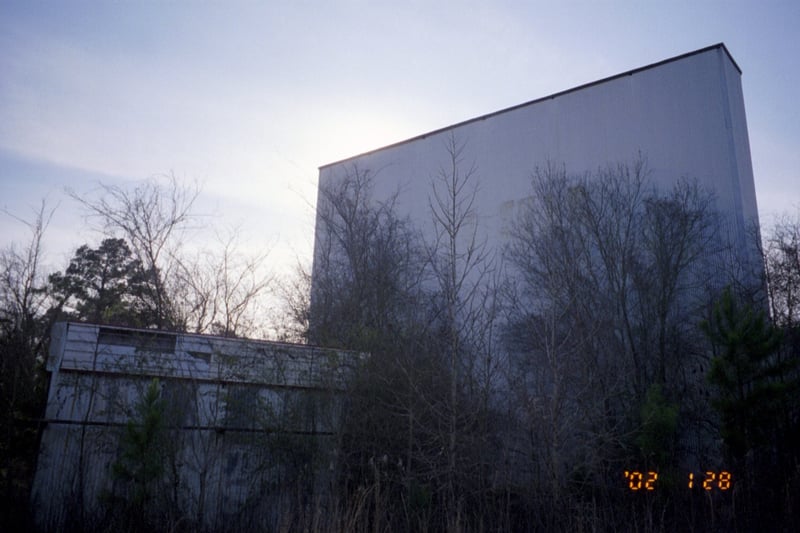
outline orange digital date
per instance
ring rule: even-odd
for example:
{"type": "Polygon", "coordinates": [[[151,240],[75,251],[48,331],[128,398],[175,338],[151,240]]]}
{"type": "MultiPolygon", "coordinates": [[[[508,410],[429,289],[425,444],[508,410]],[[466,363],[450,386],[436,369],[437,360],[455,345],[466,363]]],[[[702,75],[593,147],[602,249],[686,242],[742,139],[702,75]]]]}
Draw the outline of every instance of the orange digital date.
{"type": "MultiPolygon", "coordinates": [[[[730,489],[732,485],[732,473],[723,470],[718,472],[714,471],[706,471],[700,476],[696,478],[694,472],[688,473],[688,489],[701,488],[706,491],[718,490],[722,491],[726,491],[730,489]]],[[[655,490],[656,483],[658,479],[658,473],[653,471],[644,472],[640,471],[624,471],[624,476],[628,484],[628,488],[632,491],[641,491],[639,490],[651,491],[655,490]]]]}
{"type": "MultiPolygon", "coordinates": [[[[731,487],[732,476],[730,472],[726,471],[720,471],[719,473],[712,471],[706,471],[701,484],[697,486],[702,487],[703,490],[710,491],[716,488],[717,489],[723,491],[729,490],[731,487]]],[[[689,473],[688,486],[689,490],[695,488],[695,473],[689,473]]],[[[699,483],[699,479],[696,481],[699,483]]]]}
{"type": "Polygon", "coordinates": [[[638,471],[625,471],[624,474],[628,482],[628,486],[630,490],[637,491],[643,489],[649,491],[655,490],[655,484],[658,478],[658,473],[650,471],[645,474],[638,471]]]}

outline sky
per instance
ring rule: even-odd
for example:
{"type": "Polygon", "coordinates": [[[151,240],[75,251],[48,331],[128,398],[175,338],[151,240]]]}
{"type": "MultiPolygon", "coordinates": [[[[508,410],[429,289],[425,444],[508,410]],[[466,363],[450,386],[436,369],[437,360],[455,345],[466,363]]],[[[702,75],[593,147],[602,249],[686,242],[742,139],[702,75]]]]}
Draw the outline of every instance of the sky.
{"type": "Polygon", "coordinates": [[[297,262],[310,264],[318,167],[436,129],[721,42],[725,44],[743,72],[742,79],[758,205],[763,226],[783,212],[800,213],[800,3],[795,0],[729,1],[416,1],[331,0],[327,1],[0,1],[0,210],[0,247],[25,240],[25,226],[13,217],[28,218],[43,199],[57,208],[45,239],[46,260],[51,268],[63,269],[77,246],[99,241],[64,188],[89,196],[99,183],[126,186],[138,180],[169,175],[203,185],[197,207],[214,231],[237,227],[251,249],[270,249],[269,262],[276,273],[289,272],[297,262]]]}

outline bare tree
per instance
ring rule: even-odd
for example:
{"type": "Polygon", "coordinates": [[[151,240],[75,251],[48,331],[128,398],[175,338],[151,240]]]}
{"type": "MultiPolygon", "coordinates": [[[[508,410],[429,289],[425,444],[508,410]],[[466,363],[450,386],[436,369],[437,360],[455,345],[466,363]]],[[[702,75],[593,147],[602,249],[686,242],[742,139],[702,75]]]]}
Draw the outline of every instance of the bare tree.
{"type": "Polygon", "coordinates": [[[417,529],[431,523],[431,512],[427,506],[411,502],[427,501],[440,485],[441,436],[437,422],[444,420],[435,410],[446,404],[443,377],[446,373],[440,360],[439,317],[431,305],[432,297],[424,287],[427,259],[422,242],[407,220],[399,219],[394,212],[395,194],[380,202],[373,197],[374,174],[367,169],[351,168],[321,187],[318,205],[317,232],[309,312],[292,312],[303,321],[309,319],[309,337],[312,342],[358,350],[370,353],[353,386],[341,435],[343,494],[349,495],[353,503],[369,495],[368,517],[375,528],[390,527],[417,529]]]}
{"type": "MultiPolygon", "coordinates": [[[[531,427],[547,427],[547,432],[530,434],[534,452],[545,457],[542,473],[533,473],[551,506],[565,505],[558,500],[571,476],[565,464],[581,469],[585,482],[599,491],[597,496],[610,502],[605,480],[615,474],[616,463],[636,449],[637,435],[653,424],[631,417],[644,402],[653,385],[664,389],[663,402],[680,401],[685,415],[703,380],[697,364],[703,357],[697,327],[706,280],[704,262],[713,258],[717,241],[711,196],[690,181],[681,181],[666,194],[649,185],[646,163],[640,159],[631,164],[603,168],[592,174],[569,176],[564,168],[550,164],[534,172],[532,196],[520,211],[506,256],[513,268],[516,288],[511,291],[508,341],[518,374],[514,389],[523,406],[523,417],[531,427]]],[[[672,434],[659,442],[665,454],[673,453],[678,435],[672,434]]],[[[559,522],[542,524],[546,528],[559,527],[559,522]]],[[[683,431],[699,431],[684,424],[683,431]]]]}
{"type": "Polygon", "coordinates": [[[48,208],[44,199],[34,214],[33,220],[27,220],[13,215],[6,211],[8,215],[25,225],[30,230],[30,241],[21,249],[12,244],[0,253],[2,271],[0,281],[0,296],[2,303],[0,310],[3,315],[1,319],[5,327],[25,328],[24,322],[42,315],[45,310],[47,297],[42,289],[45,284],[45,277],[42,271],[42,240],[56,208],[48,208]]]}
{"type": "Polygon", "coordinates": [[[68,191],[69,195],[84,207],[89,217],[99,221],[99,229],[110,236],[123,236],[127,241],[151,278],[153,289],[150,299],[153,325],[160,328],[172,326],[174,321],[173,310],[168,291],[168,279],[174,274],[175,266],[173,259],[183,233],[193,219],[192,207],[199,194],[199,188],[182,184],[174,175],[169,175],[165,186],[153,178],[141,182],[132,188],[127,188],[117,185],[100,184],[94,196],[87,197],[74,191],[68,191]]]}
{"type": "Polygon", "coordinates": [[[197,333],[211,333],[224,336],[247,336],[255,333],[259,323],[265,316],[263,301],[273,281],[273,276],[264,270],[268,251],[248,254],[241,250],[239,230],[232,230],[225,236],[217,234],[218,248],[200,251],[195,258],[175,258],[176,266],[170,291],[179,301],[174,303],[176,322],[182,325],[184,329],[197,333]]]}
{"type": "Polygon", "coordinates": [[[478,190],[477,164],[465,160],[466,144],[452,135],[445,140],[446,162],[433,177],[429,205],[435,232],[435,239],[429,246],[429,261],[437,295],[447,369],[448,397],[443,409],[445,433],[442,444],[446,452],[444,495],[446,503],[447,527],[454,530],[463,527],[465,501],[459,482],[472,474],[482,477],[482,465],[466,458],[464,442],[477,438],[472,443],[488,444],[486,440],[488,401],[494,372],[492,332],[496,316],[495,295],[492,285],[495,262],[479,232],[478,215],[474,205],[478,190]],[[477,425],[485,433],[469,435],[463,428],[477,425]]]}
{"type": "Polygon", "coordinates": [[[310,269],[298,262],[295,267],[293,273],[276,282],[276,287],[279,303],[271,322],[275,332],[274,337],[278,340],[288,342],[306,342],[308,338],[310,319],[310,298],[312,279],[310,269]]]}
{"type": "Polygon", "coordinates": [[[415,236],[408,221],[399,219],[393,211],[397,193],[382,201],[376,201],[372,195],[374,172],[355,167],[342,176],[321,188],[317,211],[317,227],[310,304],[311,308],[309,338],[313,343],[325,342],[354,349],[370,349],[369,332],[395,327],[402,322],[401,308],[410,303],[408,296],[418,284],[422,270],[419,265],[419,251],[415,249],[415,236]]]}
{"type": "MultiPolygon", "coordinates": [[[[508,295],[509,323],[507,342],[512,353],[511,384],[530,447],[542,458],[528,475],[538,480],[540,504],[555,511],[542,516],[542,527],[555,527],[559,522],[548,521],[557,518],[569,474],[568,466],[580,463],[581,455],[592,443],[578,441],[589,434],[591,421],[603,419],[602,378],[605,374],[597,340],[606,313],[597,313],[602,302],[593,284],[592,253],[584,248],[588,242],[576,211],[581,191],[563,167],[550,164],[536,170],[532,178],[532,197],[521,209],[511,231],[511,241],[505,255],[517,280],[508,295]]],[[[527,453],[520,469],[528,467],[527,453]]]]}
{"type": "Polygon", "coordinates": [[[765,240],[763,251],[772,318],[779,325],[791,328],[800,324],[800,210],[793,218],[786,214],[774,224],[765,240]]]}
{"type": "Polygon", "coordinates": [[[25,529],[29,527],[25,522],[26,514],[20,509],[27,509],[28,488],[33,475],[38,430],[34,420],[41,417],[44,403],[44,381],[40,373],[49,340],[49,318],[47,313],[50,303],[46,290],[46,281],[42,271],[43,237],[55,211],[42,201],[31,220],[5,213],[25,225],[30,233],[29,241],[21,247],[12,244],[0,252],[0,458],[0,529],[25,529]]]}

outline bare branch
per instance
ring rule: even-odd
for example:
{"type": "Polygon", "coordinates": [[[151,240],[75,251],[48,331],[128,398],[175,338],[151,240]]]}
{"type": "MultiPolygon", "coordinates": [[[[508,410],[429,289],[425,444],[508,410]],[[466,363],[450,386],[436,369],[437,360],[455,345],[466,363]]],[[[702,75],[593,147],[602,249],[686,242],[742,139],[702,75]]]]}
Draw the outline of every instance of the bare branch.
{"type": "Polygon", "coordinates": [[[175,175],[169,174],[166,185],[162,185],[154,178],[143,181],[131,188],[126,188],[116,185],[100,184],[93,195],[85,196],[71,190],[67,191],[70,196],[84,207],[90,220],[94,219],[99,222],[98,230],[107,235],[122,235],[127,241],[153,281],[154,292],[151,296],[153,323],[158,327],[174,326],[174,312],[166,288],[173,273],[173,259],[176,255],[184,233],[196,217],[192,212],[192,208],[200,192],[199,186],[187,186],[179,182],[175,175]]]}

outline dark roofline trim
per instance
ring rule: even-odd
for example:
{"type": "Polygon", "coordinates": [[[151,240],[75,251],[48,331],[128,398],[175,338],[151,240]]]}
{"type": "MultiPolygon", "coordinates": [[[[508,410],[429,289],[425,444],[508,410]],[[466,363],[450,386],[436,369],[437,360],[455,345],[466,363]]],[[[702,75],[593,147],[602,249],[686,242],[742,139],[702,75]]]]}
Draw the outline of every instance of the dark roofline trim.
{"type": "Polygon", "coordinates": [[[265,345],[277,348],[283,347],[290,348],[301,348],[327,354],[332,352],[360,356],[364,353],[350,350],[326,347],[320,345],[262,339],[256,339],[245,337],[228,337],[219,335],[150,328],[141,328],[111,324],[107,324],[70,320],[56,321],[68,325],[75,325],[81,327],[98,328],[98,340],[100,329],[109,329],[127,331],[149,335],[196,337],[210,340],[229,341],[247,343],[251,346],[260,345],[265,345]]]}
{"type": "Polygon", "coordinates": [[[319,170],[344,163],[348,161],[402,145],[450,130],[471,123],[476,122],[551,99],[575,92],[647,70],[717,49],[724,51],[726,55],[741,76],[742,71],[723,42],[721,42],[716,44],[676,56],[595,81],[584,84],[562,91],[470,119],[466,120],[394,143],[318,167],[319,170]]]}

